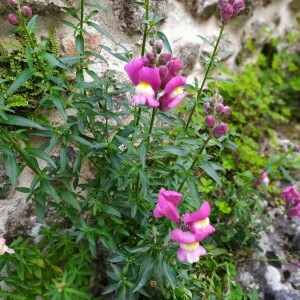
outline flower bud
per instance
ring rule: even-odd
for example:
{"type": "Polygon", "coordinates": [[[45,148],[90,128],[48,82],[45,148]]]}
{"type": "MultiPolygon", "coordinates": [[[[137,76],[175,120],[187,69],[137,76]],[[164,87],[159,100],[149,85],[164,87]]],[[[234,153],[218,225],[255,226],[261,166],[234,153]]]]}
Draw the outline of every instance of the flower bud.
{"type": "Polygon", "coordinates": [[[241,10],[245,8],[244,0],[236,0],[235,2],[234,0],[233,9],[233,13],[235,17],[241,10]]]}
{"type": "Polygon", "coordinates": [[[19,3],[18,0],[9,0],[8,2],[9,6],[13,8],[17,7],[19,3]]]}
{"type": "Polygon", "coordinates": [[[206,126],[210,127],[214,127],[214,126],[216,122],[215,118],[213,117],[215,116],[210,115],[205,118],[205,122],[206,126]]]}
{"type": "Polygon", "coordinates": [[[225,115],[229,115],[231,112],[231,108],[228,106],[224,106],[223,111],[223,112],[225,115]]]}
{"type": "Polygon", "coordinates": [[[211,111],[211,106],[209,102],[205,102],[203,106],[204,108],[207,112],[211,111]]]}
{"type": "Polygon", "coordinates": [[[228,125],[225,123],[220,123],[215,129],[214,127],[213,134],[215,138],[219,138],[223,135],[227,133],[228,129],[228,125]]]}
{"type": "Polygon", "coordinates": [[[297,145],[294,147],[295,151],[300,152],[300,145],[297,145]]]}
{"type": "Polygon", "coordinates": [[[173,58],[168,64],[168,68],[170,73],[174,76],[178,75],[178,74],[183,68],[183,64],[181,60],[177,58],[173,58]]]}
{"type": "Polygon", "coordinates": [[[220,103],[216,105],[216,110],[218,113],[222,113],[224,108],[224,105],[221,103],[220,103]]]}
{"type": "Polygon", "coordinates": [[[162,83],[163,82],[166,80],[169,74],[169,71],[167,67],[165,66],[159,66],[159,72],[162,83]]]}
{"type": "Polygon", "coordinates": [[[13,13],[12,13],[8,15],[7,20],[10,24],[14,25],[18,25],[20,22],[20,21],[17,15],[13,13]]]}
{"type": "Polygon", "coordinates": [[[155,41],[152,37],[149,41],[150,46],[154,46],[155,41]]]}
{"type": "Polygon", "coordinates": [[[213,107],[216,101],[216,99],[212,97],[212,98],[209,99],[210,106],[211,104],[213,107]]]}
{"type": "Polygon", "coordinates": [[[223,24],[225,24],[232,18],[234,14],[234,10],[232,5],[228,4],[223,4],[221,8],[221,19],[223,24]]]}
{"type": "Polygon", "coordinates": [[[32,14],[32,9],[28,6],[22,6],[21,9],[22,13],[24,17],[30,17],[32,14]]]}
{"type": "Polygon", "coordinates": [[[166,65],[170,60],[172,56],[170,53],[165,52],[161,54],[159,58],[159,64],[162,65],[166,65]]]}
{"type": "Polygon", "coordinates": [[[151,51],[148,51],[146,54],[146,58],[148,59],[150,63],[154,63],[156,58],[155,54],[151,51]]]}
{"type": "Polygon", "coordinates": [[[158,41],[155,46],[156,46],[156,51],[159,55],[160,54],[163,48],[163,43],[159,41],[158,41]]]}

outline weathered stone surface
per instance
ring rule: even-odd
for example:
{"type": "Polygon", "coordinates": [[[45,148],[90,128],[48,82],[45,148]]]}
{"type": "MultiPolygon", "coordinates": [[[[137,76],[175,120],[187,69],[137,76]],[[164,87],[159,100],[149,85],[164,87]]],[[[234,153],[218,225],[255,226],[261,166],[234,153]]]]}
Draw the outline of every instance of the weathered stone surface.
{"type": "Polygon", "coordinates": [[[273,225],[269,226],[267,231],[262,232],[259,246],[263,250],[257,253],[249,264],[243,268],[238,277],[242,284],[247,288],[256,287],[258,290],[260,299],[275,299],[273,300],[289,299],[293,300],[300,299],[300,268],[292,262],[299,255],[300,251],[298,247],[300,230],[300,220],[296,218],[289,219],[285,214],[283,208],[275,208],[269,213],[275,221],[273,225]]]}
{"type": "MultiPolygon", "coordinates": [[[[129,1],[125,0],[113,0],[113,7],[114,13],[117,18],[119,22],[119,28],[123,31],[129,35],[133,35],[142,32],[143,28],[143,24],[141,22],[144,16],[145,12],[143,8],[129,1]]],[[[168,0],[155,0],[151,3],[153,11],[157,16],[165,18],[167,14],[168,8],[168,0]]]]}
{"type": "Polygon", "coordinates": [[[183,71],[183,75],[187,75],[191,73],[193,70],[196,63],[198,59],[199,55],[200,44],[188,43],[183,45],[177,50],[175,50],[176,56],[180,58],[183,62],[184,67],[183,71]]]}
{"type": "MultiPolygon", "coordinates": [[[[29,1],[23,1],[32,8],[35,14],[39,13],[37,14],[47,15],[59,12],[64,7],[77,7],[79,3],[79,0],[33,0],[29,1]]],[[[6,0],[0,0],[0,14],[6,13],[10,10],[6,0]]]]}
{"type": "Polygon", "coordinates": [[[218,0],[198,0],[194,1],[186,0],[177,0],[183,2],[192,15],[200,21],[205,21],[207,20],[216,12],[218,4],[218,0]]]}
{"type": "Polygon", "coordinates": [[[296,12],[300,10],[300,1],[298,0],[292,0],[289,4],[289,8],[294,12],[296,12]]]}

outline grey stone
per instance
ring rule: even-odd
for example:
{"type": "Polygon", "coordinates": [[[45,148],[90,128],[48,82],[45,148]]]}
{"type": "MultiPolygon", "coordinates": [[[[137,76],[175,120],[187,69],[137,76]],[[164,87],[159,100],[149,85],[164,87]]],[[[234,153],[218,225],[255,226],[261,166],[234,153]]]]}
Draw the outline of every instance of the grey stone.
{"type": "Polygon", "coordinates": [[[187,0],[178,0],[182,2],[183,2],[187,9],[191,14],[201,22],[201,21],[205,21],[209,19],[216,11],[218,6],[218,0],[197,0],[193,1],[187,0]]]}
{"type": "Polygon", "coordinates": [[[176,57],[177,55],[183,62],[184,67],[183,71],[183,75],[189,75],[192,71],[193,70],[196,63],[197,62],[200,50],[200,44],[188,43],[183,45],[179,48],[179,49],[175,51],[177,53],[176,57]]]}
{"type": "Polygon", "coordinates": [[[300,0],[292,0],[289,4],[289,8],[294,12],[296,12],[300,10],[300,0]]]}
{"type": "MultiPolygon", "coordinates": [[[[31,7],[35,15],[36,14],[43,15],[47,15],[60,12],[61,11],[63,7],[77,7],[79,4],[79,0],[32,0],[29,2],[30,1],[26,1],[23,3],[31,7]]],[[[7,3],[9,1],[5,0],[0,0],[0,14],[8,13],[10,9],[7,3]]]]}
{"type": "MultiPolygon", "coordinates": [[[[129,1],[125,0],[113,0],[113,10],[115,15],[119,21],[119,28],[124,32],[130,35],[141,33],[143,29],[143,25],[141,22],[143,18],[145,13],[144,9],[140,6],[129,1]]],[[[151,7],[154,14],[158,17],[166,17],[168,9],[168,0],[155,0],[151,2],[151,7]]]]}

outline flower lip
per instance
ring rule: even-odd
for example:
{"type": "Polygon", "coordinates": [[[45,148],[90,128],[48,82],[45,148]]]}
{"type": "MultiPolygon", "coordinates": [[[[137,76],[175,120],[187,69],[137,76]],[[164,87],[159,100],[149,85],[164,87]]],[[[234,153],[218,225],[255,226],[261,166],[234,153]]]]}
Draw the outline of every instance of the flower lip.
{"type": "Polygon", "coordinates": [[[146,82],[150,84],[153,89],[156,94],[160,88],[161,82],[159,71],[159,68],[156,68],[144,67],[139,70],[138,74],[140,81],[146,82]]]}
{"type": "Polygon", "coordinates": [[[204,240],[209,234],[208,234],[204,232],[194,234],[194,233],[189,232],[185,232],[182,230],[178,228],[171,232],[171,238],[176,241],[182,244],[190,244],[204,240]]]}
{"type": "Polygon", "coordinates": [[[176,88],[184,86],[186,83],[186,78],[185,78],[182,76],[178,76],[174,77],[167,83],[165,88],[164,90],[164,94],[168,94],[173,92],[176,88]]]}
{"type": "Polygon", "coordinates": [[[206,200],[205,202],[203,202],[199,210],[193,213],[189,214],[185,214],[184,216],[184,220],[187,224],[188,223],[194,222],[205,219],[209,216],[211,212],[210,205],[206,200]]]}
{"type": "Polygon", "coordinates": [[[138,85],[140,81],[139,76],[139,71],[144,67],[145,59],[146,58],[141,57],[140,58],[136,58],[127,63],[124,68],[132,82],[136,87],[138,85]]]}

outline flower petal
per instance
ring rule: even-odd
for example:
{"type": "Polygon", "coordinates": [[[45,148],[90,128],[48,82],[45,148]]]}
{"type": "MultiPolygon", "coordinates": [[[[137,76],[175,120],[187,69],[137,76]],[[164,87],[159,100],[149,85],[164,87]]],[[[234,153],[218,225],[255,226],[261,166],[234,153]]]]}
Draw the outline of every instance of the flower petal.
{"type": "Polygon", "coordinates": [[[6,242],[6,241],[2,236],[0,239],[0,247],[4,246],[6,242]]]}
{"type": "Polygon", "coordinates": [[[164,91],[165,94],[170,93],[176,88],[179,87],[184,86],[186,83],[186,78],[181,76],[177,76],[175,77],[174,77],[167,83],[165,88],[164,91]]]}
{"type": "Polygon", "coordinates": [[[210,204],[207,202],[205,202],[201,205],[200,210],[199,210],[193,213],[189,214],[185,214],[184,217],[184,221],[187,223],[198,221],[207,218],[210,214],[211,210],[210,209],[210,204]]]}
{"type": "Polygon", "coordinates": [[[176,241],[180,243],[186,244],[190,244],[198,241],[196,235],[193,234],[189,232],[185,232],[180,229],[177,228],[171,232],[171,238],[176,241]]]}
{"type": "Polygon", "coordinates": [[[175,191],[170,190],[166,190],[163,188],[161,188],[160,193],[160,195],[166,199],[168,201],[173,202],[171,203],[175,206],[178,206],[183,196],[183,194],[181,194],[175,191]]]}
{"type": "Polygon", "coordinates": [[[160,88],[161,82],[159,71],[159,68],[156,68],[144,67],[138,72],[140,81],[143,81],[149,83],[155,92],[156,94],[160,88]]]}
{"type": "Polygon", "coordinates": [[[186,255],[187,253],[184,249],[180,248],[179,249],[177,253],[177,256],[180,261],[185,261],[187,259],[186,255]]]}
{"type": "Polygon", "coordinates": [[[135,86],[139,84],[139,71],[143,68],[145,60],[142,56],[141,58],[136,58],[126,64],[124,68],[131,80],[135,86]]]}
{"type": "Polygon", "coordinates": [[[160,218],[164,216],[163,212],[162,212],[158,203],[157,203],[153,211],[153,216],[156,218],[160,218]]]}

